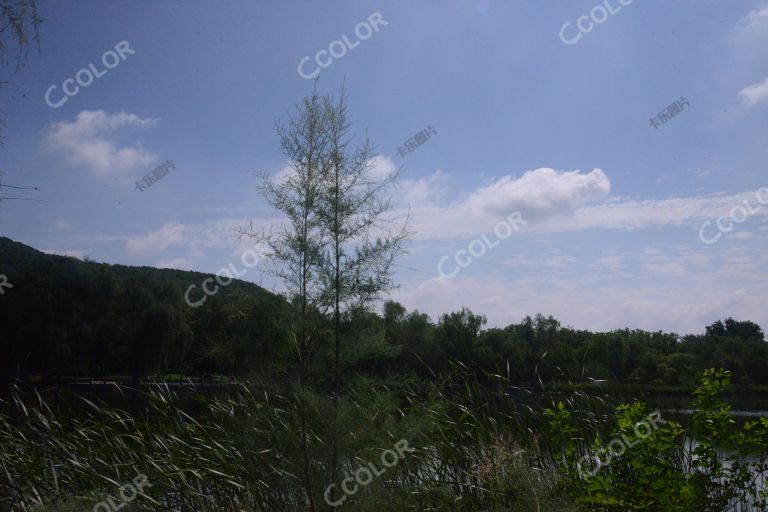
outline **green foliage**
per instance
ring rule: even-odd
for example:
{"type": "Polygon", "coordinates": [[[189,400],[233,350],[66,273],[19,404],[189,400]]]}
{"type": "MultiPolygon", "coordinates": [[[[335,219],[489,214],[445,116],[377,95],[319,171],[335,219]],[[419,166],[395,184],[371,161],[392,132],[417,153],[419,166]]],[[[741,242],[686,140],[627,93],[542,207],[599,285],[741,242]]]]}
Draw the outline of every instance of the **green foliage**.
{"type": "MultiPolygon", "coordinates": [[[[129,375],[138,380],[153,374],[180,373],[193,377],[215,374],[258,375],[295,368],[295,347],[290,343],[291,309],[284,299],[252,284],[235,280],[197,308],[188,307],[182,295],[191,284],[199,287],[207,275],[194,272],[110,265],[45,254],[0,237],[0,268],[16,286],[0,297],[0,325],[4,326],[0,343],[0,385],[13,377],[27,380],[38,373],[46,380],[129,375]]],[[[483,330],[485,318],[466,309],[440,316],[436,323],[420,311],[407,312],[400,304],[387,302],[382,315],[352,310],[342,321],[343,334],[356,353],[347,355],[344,371],[358,371],[381,376],[394,367],[426,377],[451,370],[451,361],[460,360],[467,366],[488,373],[505,374],[512,382],[531,384],[541,381],[569,380],[579,382],[597,379],[642,385],[692,387],[703,370],[720,366],[730,371],[734,382],[742,387],[768,386],[768,347],[761,329],[752,322],[729,319],[707,327],[704,335],[679,336],[665,333],[624,329],[601,334],[562,327],[554,318],[537,315],[506,327],[483,330]]],[[[318,338],[311,349],[327,367],[333,322],[316,311],[308,312],[318,323],[318,338]]]]}
{"type": "Polygon", "coordinates": [[[25,380],[33,374],[41,374],[48,380],[81,377],[103,378],[110,375],[128,375],[141,379],[153,373],[175,372],[197,375],[216,373],[245,375],[280,359],[289,351],[284,327],[287,306],[282,299],[254,285],[236,280],[197,308],[188,307],[182,295],[191,284],[200,287],[207,275],[194,272],[129,267],[80,261],[73,258],[45,254],[0,237],[0,267],[16,286],[0,297],[0,352],[0,385],[13,377],[25,380]]]}
{"type": "Polygon", "coordinates": [[[289,332],[296,306],[256,286],[235,281],[197,309],[183,303],[183,290],[207,277],[198,273],[105,265],[44,254],[0,238],[0,266],[16,287],[1,297],[0,382],[16,377],[46,385],[59,378],[124,376],[180,379],[180,375],[247,374],[259,385],[234,387],[216,399],[197,395],[191,401],[162,387],[135,404],[136,391],[126,391],[126,407],[18,390],[0,408],[0,510],[9,503],[24,511],[44,501],[54,510],[66,510],[73,498],[93,504],[137,473],[146,473],[157,486],[134,507],[168,511],[182,501],[202,510],[306,510],[308,493],[319,505],[329,480],[332,440],[336,431],[340,477],[378,458],[399,439],[406,439],[417,450],[346,502],[349,510],[566,510],[627,511],[683,510],[720,511],[739,503],[764,508],[766,498],[754,485],[766,474],[768,419],[749,421],[739,428],[721,395],[729,393],[731,380],[745,387],[767,382],[768,352],[762,331],[755,324],[731,319],[713,324],[702,337],[626,330],[598,333],[564,328],[553,317],[526,317],[518,324],[484,330],[485,318],[466,309],[441,316],[435,324],[427,315],[386,302],[382,316],[361,309],[349,310],[339,319],[345,341],[340,349],[341,388],[337,429],[333,429],[333,380],[328,370],[334,362],[332,317],[310,308],[305,312],[318,327],[306,368],[299,372],[289,332]],[[632,382],[660,390],[691,385],[714,360],[726,369],[706,371],[697,389],[692,429],[667,420],[646,437],[634,428],[650,414],[640,401],[621,405],[612,412],[594,391],[597,379],[622,382],[633,395],[632,382]],[[549,427],[543,430],[541,414],[526,404],[531,388],[546,381],[557,397],[544,415],[549,427]],[[615,438],[630,446],[593,475],[585,455],[610,446],[615,438]]]}
{"type": "Polygon", "coordinates": [[[573,497],[583,510],[610,512],[641,511],[688,511],[723,512],[739,505],[741,510],[765,510],[766,504],[765,481],[768,446],[768,419],[747,422],[742,429],[737,429],[729,406],[716,397],[730,385],[730,373],[724,370],[709,369],[705,371],[695,392],[697,409],[693,416],[693,430],[687,433],[679,423],[662,419],[657,411],[650,413],[642,402],[619,405],[616,410],[615,425],[606,438],[597,436],[589,449],[579,444],[578,430],[572,426],[572,415],[562,402],[545,411],[551,434],[560,448],[551,455],[559,472],[561,487],[573,497]]]}
{"type": "MultiPolygon", "coordinates": [[[[139,473],[146,474],[152,487],[131,505],[137,510],[172,511],[182,503],[197,511],[294,511],[308,508],[302,489],[302,454],[298,437],[299,425],[298,403],[307,404],[311,469],[317,503],[327,485],[329,421],[332,404],[329,398],[295,386],[286,394],[256,385],[239,387],[226,396],[211,398],[196,396],[193,404],[164,386],[156,389],[132,412],[80,397],[47,395],[16,388],[0,419],[0,503],[14,510],[31,510],[41,502],[58,511],[81,504],[89,509],[139,473]]],[[[498,377],[494,382],[456,366],[450,377],[435,384],[410,378],[386,384],[375,379],[355,377],[341,400],[339,419],[341,441],[339,451],[345,474],[379,460],[382,452],[404,438],[415,450],[347,501],[347,510],[383,511],[401,508],[408,510],[499,510],[529,511],[556,508],[568,511],[564,498],[556,496],[548,475],[531,471],[532,452],[527,449],[513,401],[505,391],[509,383],[498,377]]]]}
{"type": "Polygon", "coordinates": [[[766,461],[768,450],[768,418],[763,418],[759,421],[749,421],[740,429],[736,428],[734,416],[730,412],[731,407],[717,397],[730,386],[731,373],[722,369],[710,369],[705,371],[699,387],[694,391],[696,398],[695,405],[697,409],[693,416],[696,444],[693,448],[691,464],[697,502],[704,512],[713,512],[724,510],[730,503],[755,501],[764,508],[768,506],[766,491],[760,492],[752,486],[756,474],[765,475],[768,468],[766,461]],[[756,454],[760,459],[752,460],[746,458],[756,454]],[[725,453],[734,455],[724,458],[725,453]]]}

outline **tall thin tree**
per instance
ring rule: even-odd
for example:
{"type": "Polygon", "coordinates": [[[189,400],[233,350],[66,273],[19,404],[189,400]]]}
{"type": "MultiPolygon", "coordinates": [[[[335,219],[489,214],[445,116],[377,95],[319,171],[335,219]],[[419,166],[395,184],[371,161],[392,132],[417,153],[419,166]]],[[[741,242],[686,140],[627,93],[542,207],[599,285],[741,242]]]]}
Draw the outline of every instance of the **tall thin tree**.
{"type": "Polygon", "coordinates": [[[393,288],[392,272],[394,263],[404,252],[403,244],[409,236],[406,222],[400,225],[392,218],[393,208],[389,193],[400,172],[395,170],[384,176],[373,176],[375,156],[372,145],[368,139],[356,147],[352,146],[351,126],[343,87],[338,99],[326,98],[324,119],[329,137],[327,156],[323,162],[322,194],[317,204],[317,214],[323,236],[322,269],[321,274],[333,312],[334,348],[333,406],[334,410],[331,462],[331,481],[336,481],[338,465],[338,425],[340,390],[340,358],[342,331],[341,320],[343,315],[367,308],[385,292],[393,288]]]}
{"type": "Polygon", "coordinates": [[[307,381],[307,369],[323,313],[318,308],[328,301],[323,298],[324,290],[318,279],[318,271],[322,240],[317,213],[317,203],[323,190],[321,181],[323,162],[326,157],[329,137],[324,120],[324,100],[315,92],[305,99],[297,106],[297,112],[284,124],[278,123],[277,129],[282,150],[288,161],[287,171],[276,177],[263,175],[260,190],[272,208],[286,217],[285,222],[270,233],[255,232],[252,224],[240,230],[240,234],[255,237],[264,245],[266,259],[274,264],[267,269],[282,281],[288,299],[295,306],[297,314],[291,328],[299,362],[299,379],[297,391],[301,429],[301,440],[303,456],[303,482],[310,511],[316,511],[309,458],[309,434],[305,388],[307,381]]]}

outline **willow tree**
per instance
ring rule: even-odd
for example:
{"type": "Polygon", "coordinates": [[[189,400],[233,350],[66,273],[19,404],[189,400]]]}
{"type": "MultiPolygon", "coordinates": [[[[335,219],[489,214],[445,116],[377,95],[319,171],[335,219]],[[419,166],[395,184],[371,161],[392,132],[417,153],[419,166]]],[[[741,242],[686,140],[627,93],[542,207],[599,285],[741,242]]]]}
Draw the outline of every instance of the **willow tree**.
{"type": "Polygon", "coordinates": [[[366,310],[395,285],[392,278],[394,263],[403,253],[403,244],[409,236],[406,223],[398,224],[394,218],[390,192],[399,175],[399,171],[393,171],[382,176],[373,174],[376,160],[371,142],[367,139],[353,148],[351,129],[343,88],[338,99],[325,98],[324,121],[328,137],[327,156],[323,159],[322,178],[322,193],[316,205],[317,217],[321,227],[322,243],[320,276],[328,299],[328,305],[333,311],[334,353],[333,398],[334,412],[331,463],[331,483],[336,481],[338,461],[338,423],[340,388],[340,352],[342,340],[341,320],[359,310],[366,310]]]}

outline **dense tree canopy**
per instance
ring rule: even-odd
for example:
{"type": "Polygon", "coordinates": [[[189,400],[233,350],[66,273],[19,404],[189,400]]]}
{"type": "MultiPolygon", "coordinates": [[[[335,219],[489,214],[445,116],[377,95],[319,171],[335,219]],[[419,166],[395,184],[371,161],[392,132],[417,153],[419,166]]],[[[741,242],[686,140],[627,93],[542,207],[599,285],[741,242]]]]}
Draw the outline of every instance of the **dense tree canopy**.
{"type": "MultiPolygon", "coordinates": [[[[208,275],[192,272],[111,265],[46,254],[0,237],[0,268],[14,286],[0,296],[0,379],[41,375],[50,378],[126,376],[141,378],[154,373],[182,372],[188,375],[257,375],[272,370],[291,371],[295,360],[287,329],[287,304],[284,299],[252,284],[236,281],[208,299],[203,307],[188,307],[182,293],[191,284],[200,284],[208,275]]],[[[537,315],[502,328],[485,328],[487,319],[466,309],[442,315],[435,323],[427,314],[407,310],[396,302],[385,302],[381,315],[364,311],[350,311],[343,320],[349,326],[354,320],[356,341],[342,352],[342,371],[361,371],[375,374],[414,373],[425,377],[448,369],[457,360],[470,368],[503,374],[520,383],[598,379],[645,384],[692,386],[703,369],[717,366],[732,371],[736,383],[768,385],[768,349],[762,329],[753,322],[727,319],[706,327],[704,334],[689,335],[626,329],[598,333],[564,327],[554,318],[537,315]]],[[[330,365],[333,357],[330,328],[318,343],[317,367],[330,365]]]]}

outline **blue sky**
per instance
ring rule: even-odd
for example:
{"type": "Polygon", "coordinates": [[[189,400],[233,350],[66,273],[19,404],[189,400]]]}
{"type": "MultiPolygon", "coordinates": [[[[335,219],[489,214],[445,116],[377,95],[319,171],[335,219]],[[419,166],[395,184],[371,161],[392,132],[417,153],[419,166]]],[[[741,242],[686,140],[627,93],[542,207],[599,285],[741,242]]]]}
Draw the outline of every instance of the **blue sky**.
{"type": "MultiPolygon", "coordinates": [[[[577,328],[608,329],[628,327],[689,333],[727,315],[768,326],[765,291],[768,256],[768,3],[764,0],[602,0],[548,2],[483,0],[402,2],[365,1],[203,2],[198,0],[113,2],[41,0],[42,49],[17,73],[11,64],[1,68],[0,100],[7,124],[0,162],[6,184],[40,186],[25,195],[52,202],[3,201],[0,205],[0,234],[44,251],[115,263],[213,271],[238,262],[248,243],[235,241],[232,230],[251,218],[258,227],[280,221],[254,190],[254,171],[279,172],[286,164],[273,127],[314,85],[299,75],[298,64],[307,55],[304,69],[311,73],[317,53],[345,36],[352,47],[320,71],[319,92],[335,94],[345,81],[355,134],[370,137],[377,149],[376,173],[402,166],[403,178],[396,196],[398,212],[410,211],[415,236],[398,272],[394,300],[434,315],[466,306],[488,316],[490,325],[504,325],[540,311],[577,328]],[[100,77],[70,96],[62,94],[63,83],[93,63],[100,77]],[[133,183],[167,159],[176,164],[169,174],[142,192],[133,183]],[[494,227],[516,211],[527,223],[494,245],[494,227]],[[429,125],[437,134],[403,158],[396,149],[429,125]],[[684,109],[654,129],[649,120],[679,100],[684,109]],[[377,23],[369,38],[358,38],[354,29],[374,15],[377,23]],[[473,244],[472,262],[457,253],[485,235],[493,249],[473,244]],[[102,57],[124,41],[122,55],[106,69],[102,57]],[[437,267],[443,257],[445,273],[461,268],[453,277],[440,276],[437,267]]],[[[242,277],[279,291],[279,287],[257,268],[242,277]]]]}

